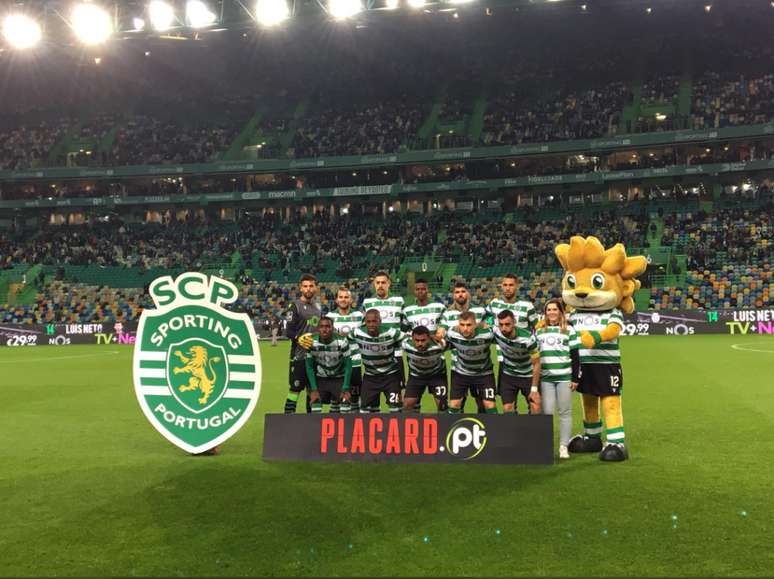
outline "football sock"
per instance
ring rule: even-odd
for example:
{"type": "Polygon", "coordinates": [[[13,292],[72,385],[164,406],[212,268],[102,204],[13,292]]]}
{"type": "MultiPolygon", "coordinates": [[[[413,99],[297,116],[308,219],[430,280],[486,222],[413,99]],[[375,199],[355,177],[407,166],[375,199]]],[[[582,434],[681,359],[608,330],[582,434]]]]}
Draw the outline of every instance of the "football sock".
{"type": "Polygon", "coordinates": [[[419,401],[414,405],[413,412],[414,413],[421,413],[421,401],[419,401]]]}
{"type": "Polygon", "coordinates": [[[504,411],[503,414],[507,414],[514,415],[515,413],[515,411],[511,410],[513,411],[504,411]]]}
{"type": "Polygon", "coordinates": [[[359,412],[360,408],[359,401],[359,397],[355,396],[351,396],[351,411],[356,413],[359,412]]]}
{"type": "Polygon", "coordinates": [[[307,393],[306,398],[306,412],[308,413],[312,413],[312,409],[310,397],[309,393],[307,393]]]}
{"type": "Polygon", "coordinates": [[[380,413],[381,409],[380,406],[377,405],[370,408],[369,411],[372,413],[380,413]]]}
{"type": "Polygon", "coordinates": [[[449,410],[450,413],[456,414],[460,414],[461,412],[461,408],[450,407],[449,410]]]}
{"type": "Polygon", "coordinates": [[[624,428],[623,426],[615,428],[606,429],[606,434],[607,442],[625,444],[624,428]]]}
{"type": "Polygon", "coordinates": [[[492,407],[494,408],[485,408],[485,413],[488,414],[498,414],[498,411],[496,407],[492,407]]]}
{"type": "Polygon", "coordinates": [[[477,409],[477,414],[484,414],[488,413],[486,408],[483,406],[478,406],[477,409]]]}
{"type": "Polygon", "coordinates": [[[351,405],[345,402],[341,402],[340,405],[340,409],[341,413],[351,413],[351,405]]]}
{"type": "Polygon", "coordinates": [[[299,396],[298,394],[288,394],[286,400],[284,409],[284,413],[295,413],[299,396]]]}
{"type": "Polygon", "coordinates": [[[341,412],[340,405],[339,401],[335,401],[331,400],[329,412],[332,413],[339,413],[341,412]]]}
{"type": "Polygon", "coordinates": [[[585,435],[591,438],[601,439],[602,427],[602,422],[588,423],[584,421],[585,435]]]}
{"type": "Polygon", "coordinates": [[[389,405],[388,403],[389,412],[392,413],[400,413],[402,410],[402,406],[396,405],[389,405]]]}
{"type": "Polygon", "coordinates": [[[318,401],[317,402],[311,403],[311,413],[321,413],[322,411],[322,403],[318,401]]]}

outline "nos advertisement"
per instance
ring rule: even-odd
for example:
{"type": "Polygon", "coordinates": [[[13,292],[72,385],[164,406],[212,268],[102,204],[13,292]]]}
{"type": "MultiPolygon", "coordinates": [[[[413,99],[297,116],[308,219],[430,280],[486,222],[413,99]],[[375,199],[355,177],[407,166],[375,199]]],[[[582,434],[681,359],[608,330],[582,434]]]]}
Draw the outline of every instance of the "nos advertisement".
{"type": "Polygon", "coordinates": [[[727,334],[736,335],[774,334],[774,309],[762,309],[758,310],[725,310],[717,311],[695,310],[670,310],[637,312],[623,316],[626,324],[621,335],[676,335],[680,336],[691,335],[727,334]]]}
{"type": "MultiPolygon", "coordinates": [[[[699,334],[754,335],[774,334],[774,307],[769,309],[708,311],[702,310],[670,310],[639,312],[624,315],[625,325],[622,332],[623,336],[673,335],[682,336],[699,334]]],[[[25,325],[0,325],[0,346],[25,346],[85,344],[107,345],[134,344],[138,324],[133,322],[120,323],[25,325]]],[[[265,321],[254,321],[255,334],[259,340],[270,339],[270,332],[265,321]]],[[[281,329],[280,338],[285,333],[281,329]]]]}
{"type": "Polygon", "coordinates": [[[266,414],[263,459],[269,461],[322,462],[421,463],[490,464],[554,464],[552,416],[535,415],[488,415],[464,416],[447,414],[429,415],[390,415],[350,414],[346,415],[266,414]]]}

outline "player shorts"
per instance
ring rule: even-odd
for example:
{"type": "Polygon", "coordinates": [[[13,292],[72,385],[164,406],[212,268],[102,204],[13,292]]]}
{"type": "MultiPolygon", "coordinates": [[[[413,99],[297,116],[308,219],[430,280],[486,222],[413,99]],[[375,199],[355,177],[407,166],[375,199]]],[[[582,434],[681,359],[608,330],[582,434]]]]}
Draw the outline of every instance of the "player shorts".
{"type": "Polygon", "coordinates": [[[317,389],[320,396],[320,402],[323,404],[330,404],[332,400],[339,401],[341,396],[344,378],[334,378],[316,377],[317,389]]]}
{"type": "Polygon", "coordinates": [[[474,376],[463,375],[456,372],[452,372],[451,377],[450,400],[461,400],[470,392],[471,396],[492,402],[496,401],[496,387],[494,374],[474,376]]]}
{"type": "Polygon", "coordinates": [[[309,380],[306,371],[305,359],[298,359],[294,357],[289,361],[289,389],[293,392],[301,392],[310,386],[309,380]]]}
{"type": "Polygon", "coordinates": [[[352,367],[352,372],[350,380],[350,386],[349,391],[352,396],[359,396],[361,391],[362,379],[362,366],[352,367]]]}
{"type": "Polygon", "coordinates": [[[422,377],[410,375],[408,379],[407,386],[404,395],[405,398],[421,398],[427,388],[435,399],[446,400],[448,397],[447,384],[448,382],[446,372],[437,375],[422,377]]]}
{"type": "Polygon", "coordinates": [[[360,404],[361,408],[368,408],[380,405],[380,396],[383,392],[388,403],[392,405],[401,405],[401,381],[398,372],[393,373],[384,375],[363,375],[360,397],[361,396],[360,404]]]}
{"type": "Polygon", "coordinates": [[[583,363],[581,366],[581,375],[577,391],[583,394],[589,394],[602,397],[605,396],[617,396],[621,394],[623,386],[623,378],[621,364],[583,363]]]}
{"type": "Polygon", "coordinates": [[[520,392],[527,401],[530,394],[532,382],[532,377],[516,377],[503,372],[500,377],[499,384],[499,393],[503,404],[507,404],[516,403],[519,394],[520,392]]]}

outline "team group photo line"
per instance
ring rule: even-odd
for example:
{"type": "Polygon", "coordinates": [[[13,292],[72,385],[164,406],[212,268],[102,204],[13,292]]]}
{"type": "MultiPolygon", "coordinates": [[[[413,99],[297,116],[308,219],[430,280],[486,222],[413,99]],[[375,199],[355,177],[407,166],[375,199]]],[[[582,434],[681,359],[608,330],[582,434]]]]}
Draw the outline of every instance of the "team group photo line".
{"type": "Polygon", "coordinates": [[[336,310],[324,313],[316,299],[318,289],[315,276],[305,273],[300,279],[300,298],[292,302],[286,315],[286,335],[291,341],[288,393],[284,413],[295,413],[300,395],[306,391],[306,412],[319,414],[326,405],[331,413],[379,413],[382,393],[390,413],[420,413],[423,393],[431,393],[438,413],[463,414],[468,397],[474,399],[478,413],[498,414],[497,397],[501,399],[503,414],[518,414],[520,396],[525,413],[559,415],[560,431],[559,458],[569,458],[570,453],[599,452],[601,460],[620,461],[627,460],[621,403],[623,378],[618,338],[624,325],[623,314],[633,308],[631,295],[638,282],[632,278],[645,269],[644,259],[627,258],[621,244],[605,251],[598,239],[591,237],[556,246],[556,254],[566,270],[561,299],[547,300],[540,319],[533,303],[519,299],[516,275],[508,272],[501,280],[501,295],[484,306],[474,305],[465,282],[454,284],[452,307],[430,301],[428,280],[419,277],[414,284],[415,304],[405,305],[403,297],[390,295],[392,280],[387,270],[374,274],[373,294],[356,310],[350,290],[343,285],[336,293],[336,310]],[[580,393],[583,406],[584,433],[571,438],[573,393],[580,393]],[[600,406],[604,412],[606,441],[603,447],[600,406]],[[497,373],[492,358],[492,345],[496,349],[497,373]],[[450,351],[450,368],[447,368],[446,350],[450,351]]]}

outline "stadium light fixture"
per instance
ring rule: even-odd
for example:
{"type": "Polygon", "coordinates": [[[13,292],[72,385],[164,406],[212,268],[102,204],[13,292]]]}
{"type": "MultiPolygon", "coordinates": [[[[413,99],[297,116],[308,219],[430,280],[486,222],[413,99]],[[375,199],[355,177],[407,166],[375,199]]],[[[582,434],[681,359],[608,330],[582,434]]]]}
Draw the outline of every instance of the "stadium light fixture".
{"type": "Polygon", "coordinates": [[[174,13],[172,7],[168,4],[159,0],[155,0],[149,4],[149,13],[151,23],[155,29],[162,31],[169,29],[172,25],[174,18],[174,13]]]}
{"type": "Polygon", "coordinates": [[[80,4],[73,10],[72,17],[72,26],[77,36],[86,44],[95,44],[103,42],[109,38],[113,31],[111,19],[107,12],[96,6],[91,4],[80,4]]]}
{"type": "Polygon", "coordinates": [[[711,10],[711,5],[706,5],[705,7],[705,11],[708,12],[712,11],[711,10]]]}
{"type": "Polygon", "coordinates": [[[646,10],[648,14],[651,14],[652,12],[652,8],[647,8],[646,10]]]}
{"type": "MultiPolygon", "coordinates": [[[[386,7],[389,9],[395,9],[397,8],[399,3],[398,0],[387,0],[386,3],[386,7]]],[[[774,2],[771,3],[774,5],[774,2]]]]}
{"type": "Polygon", "coordinates": [[[144,29],[145,25],[145,21],[143,19],[139,18],[134,18],[133,20],[133,24],[136,30],[140,30],[144,29]]]}
{"type": "Polygon", "coordinates": [[[256,7],[256,18],[258,22],[266,26],[276,25],[286,19],[290,16],[288,6],[285,0],[258,0],[256,7]]]}
{"type": "Polygon", "coordinates": [[[408,0],[408,3],[411,7],[416,8],[422,8],[425,4],[425,0],[408,0]]]}
{"type": "Polygon", "coordinates": [[[3,27],[3,34],[11,45],[17,48],[24,49],[33,47],[38,43],[41,37],[41,29],[37,22],[26,16],[19,14],[15,14],[7,17],[4,22],[3,27]]]}
{"type": "Polygon", "coordinates": [[[356,14],[362,10],[362,7],[359,0],[329,0],[329,11],[336,19],[345,19],[356,14]]]}
{"type": "Polygon", "coordinates": [[[189,0],[186,6],[186,11],[188,23],[191,27],[197,28],[207,26],[214,23],[218,17],[200,0],[189,0]]]}

